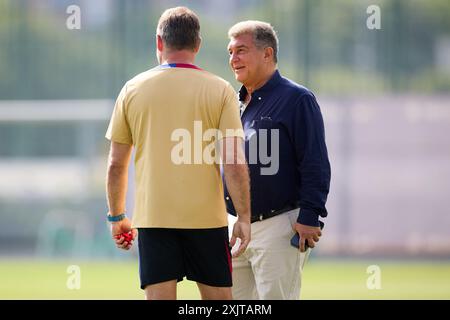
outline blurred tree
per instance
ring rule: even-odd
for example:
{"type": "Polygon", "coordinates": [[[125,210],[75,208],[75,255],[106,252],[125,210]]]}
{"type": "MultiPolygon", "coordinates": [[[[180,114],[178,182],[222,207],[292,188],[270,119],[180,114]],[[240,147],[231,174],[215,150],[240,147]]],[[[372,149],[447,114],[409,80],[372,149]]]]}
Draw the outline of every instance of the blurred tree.
{"type": "MultiPolygon", "coordinates": [[[[231,24],[244,19],[257,19],[270,21],[276,28],[280,38],[280,67],[286,75],[311,87],[321,93],[383,92],[387,91],[400,92],[414,91],[431,92],[450,91],[450,77],[447,71],[435,66],[438,44],[450,38],[450,2],[446,0],[423,1],[419,0],[386,0],[340,1],[320,0],[246,1],[234,0],[225,18],[219,19],[221,6],[215,6],[213,2],[201,5],[193,1],[187,1],[201,16],[204,43],[199,58],[199,63],[205,68],[233,81],[227,66],[226,43],[226,31],[231,24]],[[370,30],[366,28],[367,7],[373,3],[381,7],[382,30],[370,30]]],[[[115,98],[123,83],[132,76],[156,64],[154,53],[154,33],[158,17],[165,8],[161,2],[111,0],[106,2],[111,14],[95,23],[83,17],[89,7],[89,2],[72,1],[83,5],[81,9],[83,23],[80,30],[67,30],[65,23],[67,15],[60,2],[41,2],[29,0],[2,0],[0,6],[0,99],[70,99],[115,98]]]]}

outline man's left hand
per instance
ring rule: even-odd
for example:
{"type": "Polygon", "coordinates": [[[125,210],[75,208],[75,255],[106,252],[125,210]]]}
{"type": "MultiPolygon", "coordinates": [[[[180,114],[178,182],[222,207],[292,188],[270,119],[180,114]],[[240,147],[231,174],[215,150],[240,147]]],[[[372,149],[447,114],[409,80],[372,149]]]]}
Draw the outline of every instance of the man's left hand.
{"type": "Polygon", "coordinates": [[[320,227],[316,227],[305,225],[296,222],[294,227],[296,232],[299,234],[300,238],[299,248],[301,252],[305,252],[306,250],[306,246],[305,241],[307,241],[308,247],[313,248],[315,247],[315,242],[318,242],[322,234],[320,227]]]}
{"type": "Polygon", "coordinates": [[[232,236],[230,242],[230,246],[233,248],[238,238],[240,239],[240,243],[238,249],[233,253],[232,254],[233,257],[237,257],[241,255],[246,249],[250,241],[251,235],[251,226],[250,221],[238,219],[234,225],[233,227],[232,236]]]}

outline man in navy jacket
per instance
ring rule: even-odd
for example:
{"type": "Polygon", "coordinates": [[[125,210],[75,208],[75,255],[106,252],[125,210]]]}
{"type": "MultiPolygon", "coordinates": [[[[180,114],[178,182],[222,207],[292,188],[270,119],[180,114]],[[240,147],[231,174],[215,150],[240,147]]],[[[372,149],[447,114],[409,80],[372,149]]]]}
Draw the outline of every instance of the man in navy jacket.
{"type": "MultiPolygon", "coordinates": [[[[277,66],[278,40],[276,33],[270,24],[258,21],[243,21],[231,27],[228,34],[230,39],[228,49],[230,56],[229,62],[237,81],[243,84],[239,92],[239,99],[241,103],[241,118],[245,134],[246,157],[249,166],[251,187],[252,240],[243,255],[233,259],[233,299],[299,299],[300,293],[302,268],[311,250],[319,239],[321,232],[319,217],[325,218],[328,214],[325,205],[329,189],[331,172],[326,146],[323,120],[319,106],[313,93],[306,88],[280,75],[277,66]],[[291,247],[290,240],[296,232],[300,237],[299,248],[291,247]]],[[[224,190],[228,213],[237,215],[228,191],[224,190]]]]}

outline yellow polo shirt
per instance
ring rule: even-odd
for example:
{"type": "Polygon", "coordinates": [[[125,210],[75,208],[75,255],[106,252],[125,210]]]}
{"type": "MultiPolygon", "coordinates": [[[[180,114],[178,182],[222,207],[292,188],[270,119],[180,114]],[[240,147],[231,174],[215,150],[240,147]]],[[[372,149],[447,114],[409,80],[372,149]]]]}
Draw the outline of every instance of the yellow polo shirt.
{"type": "Polygon", "coordinates": [[[231,85],[221,78],[206,71],[189,67],[164,67],[160,66],[138,75],[126,83],[118,96],[106,135],[107,139],[120,143],[133,145],[135,149],[135,171],[136,193],[132,223],[133,227],[196,228],[213,228],[227,226],[227,215],[223,197],[223,186],[218,161],[210,161],[215,153],[211,149],[217,136],[213,134],[219,129],[222,136],[238,136],[243,138],[242,125],[240,120],[237,96],[231,85]]]}

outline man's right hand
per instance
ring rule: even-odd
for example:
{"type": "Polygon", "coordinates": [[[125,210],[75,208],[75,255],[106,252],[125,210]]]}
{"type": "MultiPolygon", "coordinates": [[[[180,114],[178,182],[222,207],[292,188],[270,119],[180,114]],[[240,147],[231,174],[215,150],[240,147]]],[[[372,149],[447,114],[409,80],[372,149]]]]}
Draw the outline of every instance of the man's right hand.
{"type": "Polygon", "coordinates": [[[117,247],[118,248],[126,250],[129,250],[133,244],[133,241],[136,239],[137,235],[137,229],[132,229],[131,226],[131,221],[127,218],[124,219],[120,221],[111,223],[111,233],[113,240],[114,240],[117,247]],[[121,234],[130,232],[131,230],[132,239],[130,242],[126,241],[124,237],[123,236],[118,239],[117,240],[116,236],[121,234]]]}
{"type": "Polygon", "coordinates": [[[250,241],[251,235],[251,226],[250,221],[247,220],[249,219],[241,220],[243,219],[238,219],[235,223],[233,229],[232,236],[230,240],[230,247],[234,247],[235,244],[238,237],[240,240],[239,248],[232,254],[233,257],[237,257],[241,255],[246,249],[250,241]]]}

